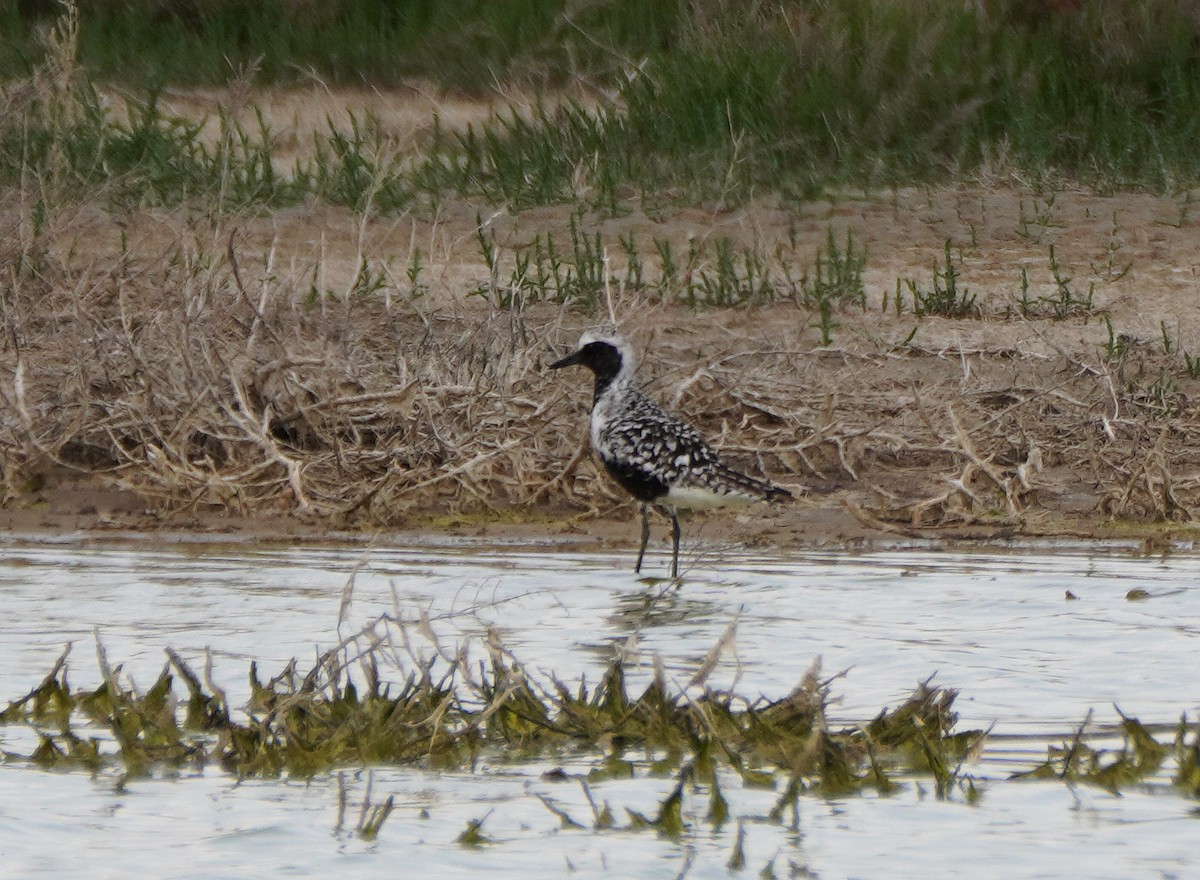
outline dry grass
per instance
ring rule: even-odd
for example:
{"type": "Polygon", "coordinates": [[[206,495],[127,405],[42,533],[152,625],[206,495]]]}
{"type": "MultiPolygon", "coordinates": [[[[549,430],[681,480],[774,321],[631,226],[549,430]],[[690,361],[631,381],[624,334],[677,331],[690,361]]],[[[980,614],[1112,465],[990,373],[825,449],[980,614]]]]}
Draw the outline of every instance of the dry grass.
{"type": "MultiPolygon", "coordinates": [[[[211,221],[175,214],[144,217],[119,234],[85,210],[62,210],[36,226],[30,209],[5,213],[0,451],[6,499],[20,502],[63,467],[130,490],[162,512],[216,510],[246,516],[302,511],[339,524],[397,524],[411,515],[560,504],[597,512],[623,500],[587,461],[584,425],[588,388],[542,370],[592,317],[549,303],[503,310],[461,293],[469,278],[486,285],[487,269],[470,247],[472,223],[351,222],[346,235],[329,223],[300,235],[278,220],[240,217],[211,221]],[[442,241],[428,263],[428,291],[414,298],[403,265],[412,241],[442,241]]],[[[874,527],[903,532],[950,525],[1036,532],[1039,512],[1097,505],[1103,514],[1129,519],[1187,520],[1200,503],[1200,426],[1187,403],[1191,377],[1170,345],[1129,337],[1095,348],[1065,347],[1069,324],[999,316],[975,321],[995,337],[1011,326],[1024,341],[965,343],[952,321],[923,317],[923,338],[950,337],[939,347],[879,339],[889,319],[868,310],[840,315],[839,345],[814,348],[813,314],[800,303],[712,311],[686,319],[658,293],[628,291],[614,295],[645,361],[640,374],[656,396],[694,420],[733,460],[789,486],[844,498],[857,517],[874,527]]]]}
{"type": "Polygon", "coordinates": [[[41,466],[51,463],[95,473],[172,510],[214,505],[242,515],[287,506],[324,514],[367,515],[385,522],[410,505],[461,492],[498,505],[528,497],[528,485],[514,486],[513,474],[546,472],[552,461],[571,457],[547,430],[551,400],[526,396],[538,354],[508,315],[494,314],[481,319],[427,313],[419,302],[388,305],[376,296],[313,294],[270,265],[244,266],[219,229],[148,261],[128,256],[74,270],[30,246],[13,255],[14,263],[32,268],[17,278],[5,303],[10,384],[5,388],[5,468],[10,495],[41,466]]]}
{"type": "MultiPolygon", "coordinates": [[[[543,371],[590,321],[606,279],[616,313],[646,359],[640,374],[656,396],[692,420],[736,463],[798,491],[830,497],[872,528],[907,534],[964,526],[988,535],[1039,531],[1042,514],[1185,522],[1200,505],[1200,426],[1189,400],[1200,388],[1194,284],[1183,257],[1200,247],[1190,199],[983,188],[894,192],[889,196],[785,207],[773,200],[732,212],[722,205],[607,216],[575,204],[518,212],[456,196],[424,214],[379,215],[371,179],[354,211],[313,203],[263,214],[232,207],[224,176],[217,192],[176,208],[100,209],[123,182],[67,169],[73,115],[85,112],[68,16],[49,33],[50,54],[30,93],[6,91],[5,105],[35,107],[47,141],[47,164],[25,168],[0,213],[0,487],[7,505],[33,504],[64,469],[133,493],[157,513],[301,514],[339,525],[397,524],[417,515],[525,510],[555,503],[598,513],[624,501],[588,462],[584,427],[587,388],[543,371]],[[916,314],[892,293],[929,284],[931,266],[973,297],[969,315],[916,314]],[[845,271],[835,272],[834,244],[845,241],[845,271]]],[[[222,110],[233,115],[255,106],[247,78],[232,85],[222,110]]],[[[423,97],[392,120],[428,115],[423,97]]],[[[812,507],[801,505],[791,522],[802,531],[812,507]]]]}

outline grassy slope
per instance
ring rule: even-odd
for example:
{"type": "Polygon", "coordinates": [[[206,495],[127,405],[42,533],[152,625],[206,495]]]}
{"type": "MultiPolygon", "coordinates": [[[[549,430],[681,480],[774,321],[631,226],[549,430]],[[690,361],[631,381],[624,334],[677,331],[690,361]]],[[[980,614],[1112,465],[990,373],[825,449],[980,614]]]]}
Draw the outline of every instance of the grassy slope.
{"type": "MultiPolygon", "coordinates": [[[[81,4],[80,62],[99,76],[141,86],[160,84],[218,84],[245,67],[255,66],[263,82],[286,82],[314,75],[329,83],[394,85],[415,77],[474,93],[513,78],[556,85],[582,72],[612,79],[620,62],[610,46],[636,55],[670,43],[680,24],[673,5],[632,0],[582,6],[557,0],[510,0],[504,3],[481,3],[468,0],[332,0],[318,4],[283,0],[134,0],[81,4]]],[[[36,32],[61,11],[57,2],[19,2],[0,5],[0,18],[7,31],[23,37],[0,48],[0,74],[27,74],[40,56],[36,32]],[[21,16],[20,5],[38,8],[21,16]]]]}
{"type": "MultiPolygon", "coordinates": [[[[996,169],[1038,179],[1061,175],[1101,188],[1186,189],[1200,176],[1199,24],[1182,0],[1148,0],[1134,5],[1102,0],[1078,10],[1030,15],[1021,3],[996,3],[985,17],[967,3],[828,0],[729,8],[717,0],[691,5],[613,3],[567,11],[563,3],[535,0],[514,4],[412,3],[395,13],[392,4],[362,1],[315,5],[213,2],[99,5],[82,12],[75,57],[85,72],[150,95],[160,86],[213,83],[246,73],[261,82],[318,79],[388,85],[417,78],[454,90],[487,91],[505,83],[537,88],[582,82],[600,90],[599,110],[573,103],[526,118],[498,118],[484,127],[436,138],[425,159],[400,165],[387,157],[386,140],[367,118],[353,131],[332,132],[323,160],[282,180],[262,179],[270,131],[239,132],[227,139],[222,155],[206,155],[187,128],[151,110],[134,130],[120,129],[93,104],[66,129],[48,102],[35,103],[0,127],[4,150],[0,180],[46,170],[61,138],[72,175],[92,184],[120,177],[124,198],[171,203],[229,187],[220,175],[238,175],[237,203],[289,202],[309,194],[360,208],[371,189],[375,208],[393,211],[463,193],[518,207],[586,198],[593,206],[616,212],[629,188],[652,198],[667,190],[682,200],[738,200],[765,190],[805,199],[821,192],[931,182],[996,169]]],[[[0,70],[17,76],[42,70],[47,20],[21,20],[11,3],[0,14],[6,29],[24,36],[0,48],[0,70]]]]}

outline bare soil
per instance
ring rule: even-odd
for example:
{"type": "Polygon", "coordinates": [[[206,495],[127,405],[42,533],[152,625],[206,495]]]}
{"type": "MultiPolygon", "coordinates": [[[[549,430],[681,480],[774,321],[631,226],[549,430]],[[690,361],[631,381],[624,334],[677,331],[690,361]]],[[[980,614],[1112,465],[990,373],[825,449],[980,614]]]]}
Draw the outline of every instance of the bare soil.
{"type": "MultiPolygon", "coordinates": [[[[466,201],[443,206],[434,216],[366,217],[315,203],[268,214],[212,217],[193,207],[113,215],[97,206],[61,203],[35,232],[27,195],[13,193],[0,211],[0,245],[15,280],[4,304],[5,340],[0,351],[1,530],[138,529],[229,531],[266,537],[410,531],[630,544],[634,511],[585,452],[589,376],[543,369],[604,315],[545,302],[501,310],[490,295],[468,296],[510,278],[515,252],[548,233],[566,242],[573,205],[511,213],[466,201]],[[501,247],[501,269],[491,278],[476,242],[479,211],[501,247]],[[351,292],[364,258],[381,280],[368,296],[351,292]],[[415,247],[422,253],[418,291],[406,274],[415,247]]],[[[1199,230],[1189,195],[1101,194],[1065,187],[1039,189],[1005,178],[792,205],[769,199],[738,207],[639,205],[618,218],[592,217],[619,275],[618,235],[634,234],[653,277],[655,238],[707,247],[721,237],[768,255],[795,239],[795,278],[807,271],[830,231],[866,248],[866,305],[836,312],[832,345],[821,345],[817,314],[789,296],[771,303],[692,309],[657,290],[610,290],[613,313],[643,358],[639,373],[652,395],[693,421],[733,463],[792,489],[796,502],[694,518],[684,527],[689,540],[786,545],[941,538],[1108,537],[1191,540],[1200,500],[1200,420],[1190,404],[1200,390],[1199,230]],[[978,313],[963,318],[915,317],[906,279],[929,290],[948,239],[978,313]],[[1093,306],[1055,316],[1064,288],[1093,306]]],[[[324,96],[345,109],[368,99],[385,122],[419,135],[430,122],[430,98],[406,94],[324,96]]],[[[319,126],[311,93],[271,94],[271,112],[294,123],[281,146],[281,158],[319,126]]],[[[456,107],[461,124],[484,117],[490,106],[456,107]]]]}

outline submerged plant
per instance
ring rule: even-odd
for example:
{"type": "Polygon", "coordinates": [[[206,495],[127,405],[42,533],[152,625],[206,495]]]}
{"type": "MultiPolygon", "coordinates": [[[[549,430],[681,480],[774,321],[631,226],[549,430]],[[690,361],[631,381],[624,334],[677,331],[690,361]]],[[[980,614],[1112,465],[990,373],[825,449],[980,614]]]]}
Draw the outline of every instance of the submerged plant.
{"type": "MultiPolygon", "coordinates": [[[[892,793],[908,778],[931,779],[936,797],[974,805],[982,793],[962,767],[979,753],[987,731],[956,731],[955,692],[923,682],[897,708],[881,710],[870,722],[838,728],[827,722],[830,683],[815,664],[791,693],[779,700],[753,699],[703,685],[726,640],[722,638],[685,689],[668,686],[660,663],[641,694],[629,692],[627,663],[616,658],[596,683],[537,679],[491,635],[485,662],[475,664],[439,645],[424,619],[417,622],[422,635],[434,640],[434,650],[422,655],[405,623],[388,615],[348,638],[305,672],[293,661],[268,681],[251,664],[249,702],[232,713],[223,692],[171,650],[161,675],[145,693],[125,683],[99,646],[101,684],[93,690],[72,691],[67,682],[66,651],[38,686],[0,711],[0,725],[22,726],[37,734],[29,753],[4,752],[3,760],[56,770],[115,771],[126,777],[214,764],[237,777],[315,776],[348,767],[402,765],[458,770],[486,762],[568,756],[591,761],[592,771],[576,778],[590,807],[590,816],[546,794],[532,792],[567,831],[643,831],[681,840],[701,821],[718,833],[732,822],[737,830],[728,863],[732,870],[746,866],[746,818],[735,815],[723,791],[740,777],[742,787],[775,790],[773,807],[758,818],[799,830],[802,794],[834,799],[869,792],[892,793]],[[625,809],[619,820],[607,802],[597,802],[592,786],[647,773],[669,781],[654,809],[625,809]],[[391,663],[399,674],[393,681],[383,673],[391,663]]],[[[1161,742],[1136,718],[1120,715],[1120,749],[1100,750],[1088,743],[1090,716],[1069,741],[1051,748],[1044,763],[1016,777],[1092,784],[1114,792],[1145,782],[1174,764],[1173,785],[1188,797],[1200,796],[1200,726],[1181,717],[1172,743],[1161,742]]],[[[374,841],[397,805],[394,796],[375,798],[369,770],[364,791],[351,808],[345,777],[339,771],[336,833],[374,841]]],[[[472,850],[496,842],[484,829],[491,812],[467,820],[455,842],[472,850]]],[[[545,777],[566,781],[570,776],[558,769],[545,777]]]]}
{"type": "MultiPolygon", "coordinates": [[[[212,762],[238,776],[310,776],[346,766],[415,763],[433,767],[467,767],[483,753],[534,756],[569,749],[596,753],[595,778],[629,774],[622,753],[632,749],[665,755],[658,772],[680,773],[679,787],[655,817],[634,818],[671,835],[680,831],[679,803],[687,780],[696,779],[714,785],[709,814],[718,825],[728,816],[716,782],[715,768],[722,763],[751,786],[785,780],[793,794],[811,790],[830,794],[889,788],[893,770],[931,772],[941,780],[944,767],[955,767],[982,734],[954,732],[953,691],[921,685],[907,702],[862,727],[833,730],[825,722],[829,686],[815,669],[785,698],[771,702],[708,689],[696,696],[669,688],[660,669],[639,696],[628,693],[624,661],[613,660],[596,686],[533,679],[516,659],[493,643],[488,664],[475,675],[453,658],[445,669],[438,653],[403,670],[401,682],[386,682],[380,668],[386,628],[401,625],[383,619],[361,634],[370,647],[354,655],[349,640],[302,674],[294,662],[265,682],[254,664],[250,665],[250,700],[242,712],[230,712],[222,692],[202,680],[173,650],[159,677],[145,693],[119,682],[119,675],[102,662],[103,683],[94,690],[73,693],[67,683],[66,654],[39,686],[0,712],[0,723],[26,726],[37,732],[40,744],[30,754],[6,756],[48,767],[96,770],[111,765],[138,776],[159,767],[203,766],[212,762]],[[176,681],[182,681],[185,695],[176,694],[176,681]]],[[[391,808],[385,802],[365,811],[359,833],[376,834],[391,808]]]]}
{"type": "Polygon", "coordinates": [[[1122,746],[1109,750],[1093,748],[1085,739],[1092,720],[1091,712],[1079,726],[1071,741],[1049,748],[1046,760],[1035,768],[1013,775],[1020,779],[1040,779],[1053,778],[1095,785],[1115,793],[1131,785],[1143,782],[1158,772],[1169,757],[1174,756],[1176,769],[1173,779],[1175,785],[1193,796],[1200,792],[1196,757],[1200,743],[1200,730],[1192,730],[1185,715],[1179,721],[1172,746],[1159,742],[1145,725],[1135,718],[1125,715],[1118,709],[1122,746]],[[1188,742],[1189,729],[1192,733],[1192,741],[1188,742]]]}

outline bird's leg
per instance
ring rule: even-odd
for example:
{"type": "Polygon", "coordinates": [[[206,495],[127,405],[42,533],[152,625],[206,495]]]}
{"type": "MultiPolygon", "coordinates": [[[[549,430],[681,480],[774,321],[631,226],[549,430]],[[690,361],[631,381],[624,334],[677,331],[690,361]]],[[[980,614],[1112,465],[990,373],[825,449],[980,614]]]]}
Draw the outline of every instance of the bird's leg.
{"type": "Polygon", "coordinates": [[[648,505],[642,502],[640,506],[642,522],[641,533],[641,543],[635,566],[635,573],[639,573],[642,564],[645,551],[648,543],[650,530],[648,505]]]}
{"type": "Polygon", "coordinates": [[[673,550],[671,575],[673,579],[678,579],[678,562],[681,531],[676,511],[672,508],[670,513],[672,524],[672,538],[673,550]]]}

